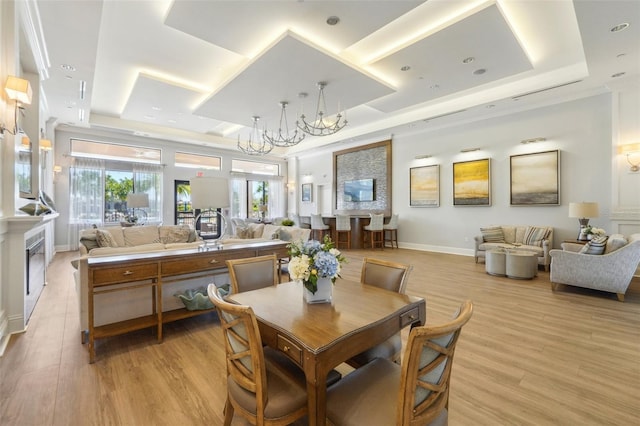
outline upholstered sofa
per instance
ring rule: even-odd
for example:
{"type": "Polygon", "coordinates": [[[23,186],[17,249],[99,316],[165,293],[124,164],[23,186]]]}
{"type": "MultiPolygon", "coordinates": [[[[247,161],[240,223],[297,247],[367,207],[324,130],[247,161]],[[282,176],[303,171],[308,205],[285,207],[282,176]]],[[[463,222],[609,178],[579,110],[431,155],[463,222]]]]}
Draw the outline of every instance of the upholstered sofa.
{"type": "Polygon", "coordinates": [[[485,255],[486,251],[498,248],[536,252],[538,258],[538,265],[544,265],[545,271],[549,271],[550,259],[549,253],[553,246],[553,228],[546,226],[508,225],[493,225],[481,229],[481,235],[475,237],[475,246],[474,255],[476,263],[481,259],[485,259],[485,255]]]}
{"type": "Polygon", "coordinates": [[[196,247],[202,243],[195,230],[186,225],[162,225],[158,226],[138,226],[128,227],[112,226],[88,229],[81,231],[79,249],[81,255],[110,255],[125,254],[131,252],[139,252],[165,250],[171,250],[196,247]]]}
{"type": "Polygon", "coordinates": [[[628,237],[618,234],[614,234],[607,239],[603,254],[587,254],[592,251],[586,246],[569,243],[562,243],[563,250],[554,249],[550,251],[551,261],[551,269],[550,278],[552,290],[556,290],[558,284],[563,284],[615,293],[620,301],[624,301],[624,296],[633,277],[638,271],[640,264],[640,234],[634,234],[628,237]]]}
{"type": "Polygon", "coordinates": [[[247,240],[268,240],[279,239],[285,241],[296,241],[301,240],[305,241],[309,239],[311,231],[310,229],[293,226],[286,226],[260,223],[248,222],[242,219],[233,218],[232,221],[232,235],[222,239],[223,243],[232,243],[247,242],[247,240]]]}

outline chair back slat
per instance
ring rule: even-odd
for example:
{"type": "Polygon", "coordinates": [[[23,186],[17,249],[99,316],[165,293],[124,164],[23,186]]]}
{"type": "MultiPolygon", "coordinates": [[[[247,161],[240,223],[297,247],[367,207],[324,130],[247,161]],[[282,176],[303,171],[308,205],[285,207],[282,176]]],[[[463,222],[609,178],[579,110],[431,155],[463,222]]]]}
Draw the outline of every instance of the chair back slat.
{"type": "Polygon", "coordinates": [[[231,378],[241,387],[255,394],[257,403],[263,408],[266,403],[266,375],[264,370],[265,362],[261,339],[257,322],[251,306],[237,305],[227,302],[221,297],[215,284],[209,284],[208,289],[208,294],[218,313],[224,336],[228,373],[231,378]]]}
{"type": "Polygon", "coordinates": [[[397,424],[427,424],[434,420],[448,404],[449,386],[451,372],[455,350],[462,327],[468,322],[472,315],[473,307],[471,302],[467,301],[462,305],[452,321],[441,325],[414,327],[410,332],[402,365],[402,372],[397,411],[397,424]]]}

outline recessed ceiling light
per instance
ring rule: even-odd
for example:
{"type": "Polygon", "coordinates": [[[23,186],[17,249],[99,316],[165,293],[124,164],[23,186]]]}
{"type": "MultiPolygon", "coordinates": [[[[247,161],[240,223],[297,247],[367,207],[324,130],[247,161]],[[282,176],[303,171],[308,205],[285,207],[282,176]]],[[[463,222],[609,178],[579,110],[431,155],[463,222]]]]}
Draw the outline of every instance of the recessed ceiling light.
{"type": "Polygon", "coordinates": [[[335,16],[329,16],[326,21],[327,24],[333,26],[339,23],[340,20],[339,17],[335,16]]]}
{"type": "Polygon", "coordinates": [[[622,76],[626,74],[625,72],[618,72],[620,73],[616,73],[611,76],[613,78],[617,78],[622,76]]]}
{"type": "Polygon", "coordinates": [[[407,65],[406,65],[402,67],[401,66],[401,71],[407,71],[411,69],[411,67],[407,65]]]}
{"type": "Polygon", "coordinates": [[[468,57],[464,59],[463,58],[462,63],[467,64],[472,62],[476,59],[473,57],[468,57]]]}
{"type": "Polygon", "coordinates": [[[67,64],[63,64],[59,66],[66,71],[76,71],[76,68],[74,66],[67,64]]]}
{"type": "Polygon", "coordinates": [[[615,33],[623,30],[629,27],[630,24],[628,23],[621,23],[611,28],[610,31],[615,33]]]}
{"type": "Polygon", "coordinates": [[[437,84],[434,84],[430,86],[430,89],[435,90],[439,89],[441,87],[437,84]]]}
{"type": "Polygon", "coordinates": [[[488,104],[490,105],[486,105],[485,108],[490,109],[495,107],[495,105],[493,104],[488,104]]]}
{"type": "Polygon", "coordinates": [[[152,106],[152,110],[156,111],[160,111],[163,109],[157,106],[152,106]]]}
{"type": "Polygon", "coordinates": [[[477,69],[473,71],[473,74],[476,75],[480,75],[484,74],[487,70],[483,68],[479,68],[481,69],[477,69]]]}

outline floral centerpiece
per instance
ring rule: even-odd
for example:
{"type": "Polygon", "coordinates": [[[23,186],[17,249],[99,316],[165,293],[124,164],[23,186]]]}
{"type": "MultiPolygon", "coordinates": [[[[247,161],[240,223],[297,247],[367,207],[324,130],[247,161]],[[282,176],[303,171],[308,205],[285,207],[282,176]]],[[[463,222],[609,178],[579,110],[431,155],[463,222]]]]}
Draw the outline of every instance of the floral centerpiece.
{"type": "Polygon", "coordinates": [[[304,287],[313,294],[318,291],[318,278],[330,278],[333,284],[340,275],[341,265],[346,259],[337,248],[329,236],[326,234],[322,243],[316,240],[301,241],[293,242],[288,245],[290,260],[288,268],[291,279],[302,281],[304,287]]]}

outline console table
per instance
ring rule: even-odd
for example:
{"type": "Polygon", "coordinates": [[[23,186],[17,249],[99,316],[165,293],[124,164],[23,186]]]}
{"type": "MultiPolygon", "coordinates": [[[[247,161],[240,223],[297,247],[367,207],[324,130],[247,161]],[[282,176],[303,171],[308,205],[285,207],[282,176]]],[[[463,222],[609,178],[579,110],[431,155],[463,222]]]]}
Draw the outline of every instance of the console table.
{"type": "Polygon", "coordinates": [[[205,276],[216,270],[226,268],[226,260],[274,254],[280,259],[288,257],[287,242],[279,241],[226,245],[205,249],[172,250],[101,257],[88,257],[81,260],[86,263],[86,268],[81,268],[87,273],[88,309],[88,338],[90,363],[95,362],[95,339],[122,334],[132,331],[156,326],[158,343],[162,341],[162,324],[209,312],[215,309],[190,311],[185,308],[162,312],[162,297],[163,287],[179,281],[181,277],[190,278],[205,276]],[[94,324],[94,296],[110,292],[119,292],[138,288],[149,288],[149,302],[152,307],[152,314],[122,321],[96,326],[94,324]]]}

